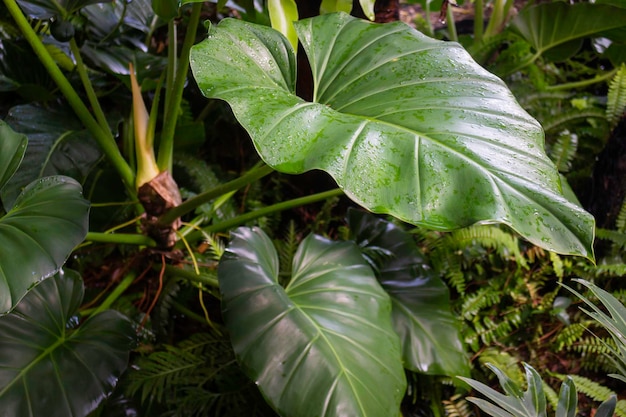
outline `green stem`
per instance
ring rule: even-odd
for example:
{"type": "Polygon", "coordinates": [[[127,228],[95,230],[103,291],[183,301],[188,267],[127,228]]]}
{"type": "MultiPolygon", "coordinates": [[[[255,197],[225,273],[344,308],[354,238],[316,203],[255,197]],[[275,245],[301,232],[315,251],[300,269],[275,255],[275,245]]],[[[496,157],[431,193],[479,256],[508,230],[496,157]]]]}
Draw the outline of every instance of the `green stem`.
{"type": "Polygon", "coordinates": [[[616,73],[617,69],[613,70],[601,75],[599,75],[593,78],[574,82],[561,84],[547,87],[543,90],[549,92],[562,91],[585,87],[598,83],[606,81],[612,78],[616,73]]]}
{"type": "Polygon", "coordinates": [[[217,197],[232,191],[237,190],[273,172],[272,168],[266,165],[262,165],[252,169],[242,176],[234,180],[216,187],[185,201],[180,205],[171,209],[160,217],[158,223],[162,225],[168,225],[181,216],[190,212],[201,205],[214,199],[217,197]]]}
{"type": "Polygon", "coordinates": [[[183,314],[187,317],[205,325],[207,324],[206,318],[194,312],[178,302],[172,301],[171,304],[174,309],[183,314]]]}
{"type": "Polygon", "coordinates": [[[96,309],[92,311],[90,315],[94,315],[106,310],[110,308],[113,303],[127,290],[134,281],[136,277],[136,273],[133,271],[129,272],[115,288],[106,298],[96,309]]]}
{"type": "Polygon", "coordinates": [[[458,42],[458,37],[456,29],[453,11],[453,7],[449,6],[446,11],[446,19],[447,23],[449,40],[452,41],[458,42]]]}
{"type": "Polygon", "coordinates": [[[484,27],[484,7],[483,0],[475,0],[474,5],[475,14],[474,17],[474,41],[477,43],[481,43],[483,39],[484,27]]]}
{"type": "Polygon", "coordinates": [[[434,37],[434,31],[431,19],[430,1],[426,1],[425,4],[425,20],[427,25],[427,29],[428,31],[427,35],[431,37],[434,37]]]}
{"type": "Polygon", "coordinates": [[[70,48],[76,60],[76,67],[82,82],[91,106],[98,122],[101,128],[107,131],[110,129],[106,119],[95,91],[87,73],[86,68],[83,62],[81,52],[80,54],[80,49],[77,44],[75,38],[70,39],[70,48]]]}
{"type": "Polygon", "coordinates": [[[118,172],[129,191],[134,189],[134,174],[122,156],[110,131],[103,129],[93,117],[72,86],[57,65],[36,33],[31,27],[15,0],[3,0],[6,6],[24,36],[31,46],[41,62],[57,85],[80,120],[95,138],[103,152],[118,172]]]}
{"type": "Polygon", "coordinates": [[[177,31],[176,20],[173,19],[168,22],[168,57],[165,98],[164,107],[165,111],[170,108],[170,103],[172,99],[172,94],[176,75],[177,65],[177,31]]]}
{"type": "Polygon", "coordinates": [[[503,0],[494,0],[493,5],[492,12],[488,22],[487,27],[483,35],[483,39],[489,38],[493,35],[499,26],[503,19],[502,13],[504,8],[503,0]]]}
{"type": "Polygon", "coordinates": [[[165,265],[165,271],[168,276],[173,276],[185,279],[194,282],[202,284],[207,285],[214,288],[219,288],[219,284],[217,278],[212,277],[204,274],[199,274],[199,275],[192,271],[186,270],[169,265],[165,265]]]}
{"type": "Polygon", "coordinates": [[[279,203],[253,211],[244,214],[215,224],[204,228],[203,231],[206,233],[214,233],[224,231],[254,219],[278,212],[328,199],[329,198],[343,195],[343,192],[340,188],[327,191],[307,196],[279,203]]]}
{"type": "Polygon", "coordinates": [[[157,163],[161,171],[167,171],[171,172],[172,168],[175,129],[178,116],[178,112],[182,99],[184,88],[188,73],[190,57],[190,51],[195,41],[202,8],[202,2],[195,2],[192,7],[191,14],[182,48],[180,53],[180,57],[176,66],[173,88],[165,110],[164,125],[160,140],[157,163]]]}
{"type": "Polygon", "coordinates": [[[103,243],[108,243],[127,244],[144,246],[153,247],[157,246],[156,242],[148,236],[138,234],[108,233],[88,232],[85,239],[87,241],[103,243]]]}

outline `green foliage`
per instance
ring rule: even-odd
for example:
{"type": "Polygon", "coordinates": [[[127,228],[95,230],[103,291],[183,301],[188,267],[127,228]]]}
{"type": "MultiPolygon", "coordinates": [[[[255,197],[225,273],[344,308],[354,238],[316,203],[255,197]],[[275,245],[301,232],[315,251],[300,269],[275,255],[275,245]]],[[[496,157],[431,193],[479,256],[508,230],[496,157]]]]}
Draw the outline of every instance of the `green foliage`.
{"type": "MultiPolygon", "coordinates": [[[[501,394],[484,384],[468,378],[462,378],[462,380],[487,397],[491,402],[481,399],[471,397],[467,399],[475,404],[482,410],[495,417],[547,417],[547,403],[542,380],[539,374],[529,364],[524,364],[526,375],[526,388],[524,392],[520,385],[512,380],[498,368],[494,366],[488,366],[498,377],[500,384],[506,395],[501,394]]],[[[578,402],[574,377],[569,377],[562,383],[557,407],[555,411],[555,416],[575,416],[578,402]]],[[[616,395],[610,395],[600,396],[604,402],[596,412],[596,417],[612,417],[616,404],[616,395]]]]}
{"type": "Polygon", "coordinates": [[[609,84],[609,90],[607,96],[607,106],[606,113],[608,121],[614,127],[622,117],[626,108],[626,65],[622,64],[609,84]]]}
{"type": "Polygon", "coordinates": [[[78,326],[76,314],[83,297],[83,284],[77,272],[66,270],[41,282],[25,295],[12,312],[0,318],[0,333],[6,336],[0,340],[0,408],[5,415],[18,416],[38,415],[80,417],[87,415],[110,390],[127,366],[129,352],[134,342],[135,332],[127,318],[115,311],[104,311],[90,317],[78,326]],[[68,380],[80,388],[81,395],[74,395],[74,391],[68,390],[68,380]]]}
{"type": "Polygon", "coordinates": [[[142,402],[148,403],[155,410],[161,410],[157,415],[180,416],[242,416],[274,416],[263,404],[254,384],[247,380],[238,367],[228,339],[213,333],[195,333],[191,337],[180,342],[176,346],[164,345],[162,349],[140,358],[126,378],[126,393],[131,396],[138,394],[142,402]]]}
{"type": "Polygon", "coordinates": [[[218,274],[225,322],[237,357],[273,407],[288,415],[315,416],[337,416],[346,413],[366,416],[391,415],[397,412],[406,384],[400,358],[400,345],[391,323],[391,303],[354,244],[346,242],[332,242],[314,235],[303,240],[293,261],[292,278],[285,289],[278,284],[278,256],[269,238],[258,229],[239,228],[233,234],[233,239],[220,263],[218,274]],[[310,402],[303,403],[298,394],[306,388],[310,402]],[[358,302],[362,297],[367,303],[358,302]]]}
{"type": "Polygon", "coordinates": [[[296,29],[311,61],[314,83],[314,100],[308,103],[295,94],[295,58],[284,37],[274,31],[236,20],[225,20],[211,30],[208,38],[192,50],[191,67],[204,95],[228,101],[235,115],[249,133],[263,159],[272,167],[285,173],[300,173],[313,169],[323,169],[333,177],[349,197],[370,210],[389,213],[400,219],[436,229],[452,229],[482,221],[506,223],[532,242],[558,252],[592,257],[590,239],[593,219],[561,196],[558,176],[542,149],[542,129],[517,104],[506,87],[476,64],[459,45],[432,40],[401,24],[376,25],[341,14],[328,14],[296,23],[296,29]],[[475,103],[490,103],[496,111],[486,113],[475,103]],[[519,167],[522,177],[508,172],[511,166],[519,167]],[[471,192],[457,194],[457,189],[466,189],[471,192]],[[260,60],[268,64],[261,66],[252,63],[260,60]],[[494,193],[494,183],[499,190],[514,190],[494,193]],[[387,191],[391,185],[396,191],[391,195],[387,191]],[[545,184],[540,190],[534,185],[538,183],[545,184]],[[481,131],[480,140],[473,131],[481,131]],[[389,138],[384,144],[378,137],[389,138]]]}

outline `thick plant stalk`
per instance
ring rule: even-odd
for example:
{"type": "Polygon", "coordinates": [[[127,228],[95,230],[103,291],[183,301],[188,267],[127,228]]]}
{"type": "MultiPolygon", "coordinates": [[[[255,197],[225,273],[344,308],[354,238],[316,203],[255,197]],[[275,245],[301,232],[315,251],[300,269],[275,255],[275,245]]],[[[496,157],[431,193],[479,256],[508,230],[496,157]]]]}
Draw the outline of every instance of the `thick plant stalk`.
{"type": "MultiPolygon", "coordinates": [[[[168,83],[167,88],[171,94],[166,100],[167,106],[165,110],[164,126],[161,135],[157,162],[161,171],[167,171],[171,172],[172,166],[174,142],[174,137],[179,108],[182,100],[182,96],[189,67],[190,51],[195,41],[196,33],[200,18],[202,3],[193,3],[192,10],[185,37],[178,62],[174,67],[169,69],[169,71],[174,71],[173,85],[168,85],[171,78],[168,74],[168,83]]],[[[175,26],[170,24],[170,30],[175,26]]]]}
{"type": "Polygon", "coordinates": [[[31,46],[41,62],[57,85],[80,120],[93,136],[108,159],[121,177],[127,189],[134,194],[134,174],[130,167],[121,154],[110,131],[102,128],[89,111],[70,83],[56,64],[20,9],[15,0],[4,0],[5,4],[25,38],[31,46]]]}
{"type": "Polygon", "coordinates": [[[474,6],[475,10],[474,23],[474,41],[477,43],[481,43],[483,39],[484,27],[484,7],[483,0],[475,0],[474,6]]]}
{"type": "Polygon", "coordinates": [[[91,106],[98,122],[102,129],[108,131],[109,127],[105,116],[92,84],[87,73],[86,68],[83,62],[81,52],[80,54],[80,49],[77,44],[75,38],[71,38],[70,41],[70,48],[76,60],[76,68],[82,82],[91,106]]]}
{"type": "Polygon", "coordinates": [[[232,191],[237,190],[275,171],[270,166],[262,165],[262,166],[254,168],[242,176],[234,180],[216,187],[198,195],[169,210],[159,218],[158,222],[161,226],[169,224],[181,216],[190,212],[201,205],[222,195],[232,191]]]}
{"type": "Polygon", "coordinates": [[[278,212],[328,199],[332,197],[340,196],[344,194],[341,189],[334,189],[332,190],[282,202],[240,215],[231,219],[226,220],[204,228],[203,230],[207,233],[212,233],[224,231],[247,222],[254,219],[278,212]]]}

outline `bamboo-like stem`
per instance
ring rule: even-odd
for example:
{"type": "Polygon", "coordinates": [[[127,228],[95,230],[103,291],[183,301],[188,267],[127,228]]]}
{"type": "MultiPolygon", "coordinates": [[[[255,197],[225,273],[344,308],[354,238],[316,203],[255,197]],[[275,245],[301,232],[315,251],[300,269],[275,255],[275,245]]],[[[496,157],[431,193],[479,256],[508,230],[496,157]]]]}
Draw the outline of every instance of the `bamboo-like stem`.
{"type": "Polygon", "coordinates": [[[213,288],[219,288],[219,284],[217,279],[213,277],[203,274],[196,274],[195,272],[186,270],[169,265],[165,265],[165,271],[168,276],[173,276],[186,279],[187,280],[209,286],[213,288]]]}
{"type": "Polygon", "coordinates": [[[107,243],[126,244],[153,247],[157,246],[156,242],[151,238],[147,236],[139,234],[111,233],[88,232],[84,240],[87,241],[102,243],[107,243]]]}
{"type": "Polygon", "coordinates": [[[70,48],[76,60],[76,68],[81,80],[93,112],[95,113],[96,119],[100,126],[104,130],[109,131],[109,126],[97,96],[88,75],[79,48],[74,37],[70,39],[70,48]]]}
{"type": "Polygon", "coordinates": [[[157,161],[160,170],[171,172],[172,168],[175,129],[178,116],[178,112],[182,99],[184,88],[188,73],[190,57],[190,51],[195,41],[197,28],[199,23],[202,6],[201,2],[193,3],[190,19],[187,28],[185,37],[178,62],[176,66],[174,81],[169,99],[165,110],[164,125],[160,140],[157,161]]]}
{"type": "Polygon", "coordinates": [[[164,113],[170,108],[170,103],[172,99],[172,95],[177,69],[177,57],[178,53],[177,38],[177,27],[175,19],[171,19],[168,23],[168,54],[167,58],[168,60],[166,72],[165,101],[164,99],[164,113]]]}
{"type": "Polygon", "coordinates": [[[474,41],[477,43],[481,43],[483,39],[484,27],[484,7],[483,0],[475,0],[474,5],[475,14],[474,15],[474,41]]]}
{"type": "Polygon", "coordinates": [[[36,33],[31,27],[15,0],[3,0],[6,6],[25,38],[31,46],[41,62],[57,85],[80,120],[93,136],[108,159],[120,175],[127,189],[134,193],[134,174],[120,152],[109,129],[103,129],[91,114],[70,83],[56,64],[54,60],[36,33]]]}
{"type": "Polygon", "coordinates": [[[590,79],[582,80],[574,82],[567,83],[550,86],[546,87],[543,91],[552,92],[570,90],[572,89],[586,87],[597,83],[604,82],[612,78],[617,73],[617,69],[608,72],[590,79]]]}
{"type": "Polygon", "coordinates": [[[224,231],[254,219],[278,212],[328,199],[329,198],[343,195],[343,192],[340,188],[331,190],[311,195],[295,199],[282,202],[253,211],[241,215],[212,225],[202,229],[206,233],[212,233],[224,231]]]}
{"type": "Polygon", "coordinates": [[[120,282],[99,306],[92,311],[91,311],[89,315],[95,315],[110,308],[113,303],[127,290],[134,281],[136,277],[136,273],[134,271],[130,271],[120,282]]]}
{"type": "Polygon", "coordinates": [[[458,42],[458,37],[455,24],[453,9],[451,6],[447,8],[446,13],[446,17],[448,32],[449,40],[451,41],[458,42]]]}
{"type": "Polygon", "coordinates": [[[158,223],[162,225],[168,225],[181,216],[190,212],[201,205],[229,192],[239,189],[273,172],[272,168],[266,165],[252,169],[242,176],[234,180],[216,187],[187,200],[180,205],[169,210],[159,218],[158,223]]]}
{"type": "Polygon", "coordinates": [[[206,318],[194,312],[185,306],[177,302],[173,301],[171,304],[174,309],[183,314],[187,317],[198,322],[206,325],[207,323],[206,318]]]}

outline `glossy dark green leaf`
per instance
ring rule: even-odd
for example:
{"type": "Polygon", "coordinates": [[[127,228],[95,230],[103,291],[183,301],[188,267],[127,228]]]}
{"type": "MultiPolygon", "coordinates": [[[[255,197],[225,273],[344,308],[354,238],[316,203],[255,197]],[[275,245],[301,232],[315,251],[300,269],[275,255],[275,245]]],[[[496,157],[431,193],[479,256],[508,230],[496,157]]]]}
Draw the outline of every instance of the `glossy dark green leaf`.
{"type": "Polygon", "coordinates": [[[26,136],[15,132],[4,122],[0,120],[0,190],[13,175],[21,162],[25,152],[27,144],[27,140],[26,136]]]}
{"type": "Polygon", "coordinates": [[[31,17],[41,19],[48,19],[54,16],[65,16],[74,13],[82,8],[92,4],[111,2],[113,0],[17,0],[20,5],[24,8],[28,16],[31,17]]]}
{"type": "MultiPolygon", "coordinates": [[[[605,5],[586,3],[569,4],[565,2],[553,2],[525,8],[513,19],[511,27],[533,46],[537,55],[541,55],[554,48],[568,44],[570,56],[579,49],[573,47],[573,42],[610,30],[626,26],[626,9],[605,5]]],[[[565,59],[565,52],[561,51],[558,58],[565,59]]]]}
{"type": "Polygon", "coordinates": [[[367,253],[379,253],[386,254],[377,262],[377,278],[392,299],[392,321],[402,343],[404,367],[414,371],[432,374],[455,376],[460,375],[469,376],[469,362],[464,350],[460,337],[459,323],[452,313],[450,305],[448,288],[440,278],[429,266],[424,256],[411,235],[392,223],[376,218],[373,214],[351,209],[348,213],[348,224],[357,244],[367,253]]]}
{"type": "Polygon", "coordinates": [[[102,154],[96,142],[82,126],[69,109],[62,108],[52,109],[43,108],[32,105],[20,105],[10,109],[6,121],[17,131],[24,134],[28,137],[29,143],[21,166],[13,177],[2,191],[2,198],[5,209],[9,209],[23,188],[32,181],[43,176],[58,175],[65,175],[82,181],[101,158],[102,154]]]}
{"type": "Polygon", "coordinates": [[[578,402],[577,393],[574,383],[571,377],[569,377],[562,383],[560,391],[557,408],[555,412],[555,417],[575,417],[578,402]]]}
{"type": "Polygon", "coordinates": [[[218,272],[224,317],[238,359],[248,374],[257,384],[271,405],[283,416],[313,417],[348,416],[397,416],[405,387],[398,337],[393,330],[390,318],[392,305],[357,248],[352,242],[333,242],[312,234],[303,241],[294,257],[291,281],[284,290],[278,283],[278,257],[271,241],[260,229],[239,228],[232,233],[233,239],[220,263],[218,272]]]}
{"type": "Polygon", "coordinates": [[[179,2],[178,0],[152,0],[152,8],[157,15],[161,18],[165,20],[169,20],[174,18],[178,16],[179,2]]]}
{"type": "Polygon", "coordinates": [[[63,264],[74,247],[84,239],[88,229],[88,220],[89,202],[83,198],[81,185],[69,177],[56,176],[39,179],[28,185],[17,199],[14,206],[0,221],[0,286],[0,312],[6,312],[16,304],[33,284],[55,273],[63,264]]]}
{"type": "Polygon", "coordinates": [[[227,100],[242,125],[246,128],[264,161],[281,172],[297,173],[321,168],[331,174],[347,195],[371,211],[388,213],[402,220],[436,229],[458,228],[478,222],[507,224],[533,243],[557,252],[592,257],[594,217],[562,197],[558,173],[544,151],[544,138],[541,126],[519,106],[503,82],[477,65],[459,44],[430,39],[402,23],[375,24],[337,12],[297,22],[296,27],[312,67],[314,86],[314,102],[307,102],[295,95],[293,54],[282,36],[271,29],[231,19],[224,20],[210,31],[207,39],[192,49],[191,65],[198,84],[206,96],[227,100]]]}
{"type": "Polygon", "coordinates": [[[42,416],[51,417],[82,417],[90,413],[110,392],[128,363],[129,353],[135,334],[130,322],[120,313],[110,310],[91,317],[75,328],[76,314],[83,297],[83,284],[78,274],[72,271],[65,271],[45,280],[32,289],[10,314],[0,318],[0,412],[3,416],[20,417],[42,416]]]}

